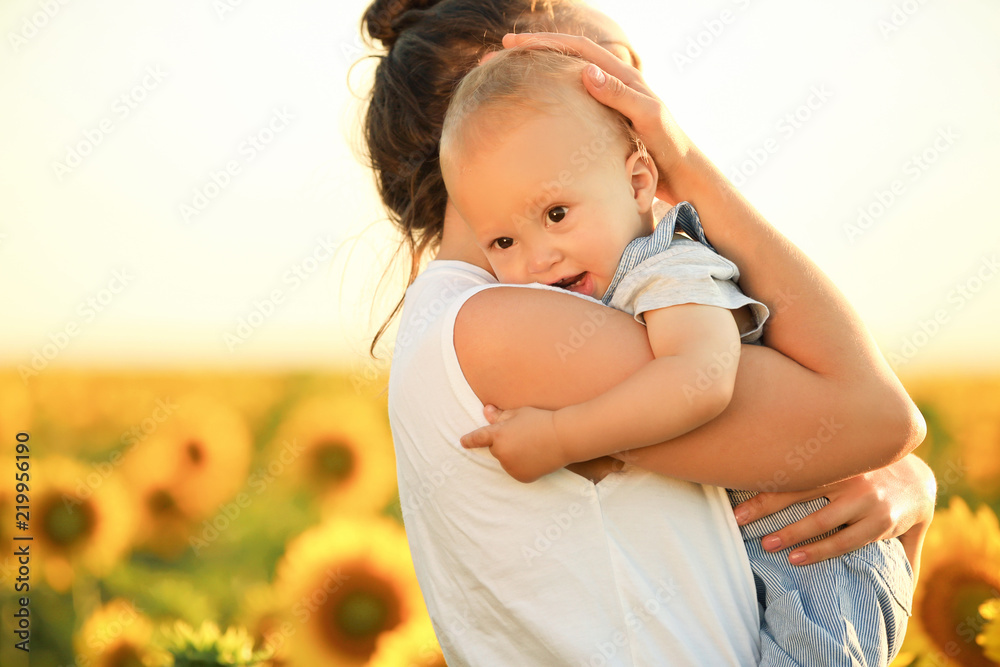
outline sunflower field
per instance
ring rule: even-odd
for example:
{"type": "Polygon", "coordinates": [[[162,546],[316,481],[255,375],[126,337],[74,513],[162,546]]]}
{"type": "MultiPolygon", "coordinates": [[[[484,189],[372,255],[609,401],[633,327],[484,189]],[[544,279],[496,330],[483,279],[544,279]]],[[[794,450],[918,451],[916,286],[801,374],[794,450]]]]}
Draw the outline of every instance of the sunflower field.
{"type": "MultiPolygon", "coordinates": [[[[357,666],[427,666],[444,664],[414,576],[396,493],[394,459],[384,400],[384,381],[344,374],[184,373],[150,374],[51,370],[25,382],[13,370],[0,375],[0,425],[6,482],[0,486],[0,581],[3,639],[0,643],[0,665],[29,664],[17,645],[19,627],[29,631],[32,667],[129,667],[231,665],[270,667],[357,666]],[[24,488],[15,485],[15,475],[26,472],[24,488]]],[[[1000,377],[913,377],[905,383],[928,421],[928,438],[917,451],[938,474],[939,506],[923,552],[923,562],[905,645],[893,666],[1000,665],[1000,377]]]]}

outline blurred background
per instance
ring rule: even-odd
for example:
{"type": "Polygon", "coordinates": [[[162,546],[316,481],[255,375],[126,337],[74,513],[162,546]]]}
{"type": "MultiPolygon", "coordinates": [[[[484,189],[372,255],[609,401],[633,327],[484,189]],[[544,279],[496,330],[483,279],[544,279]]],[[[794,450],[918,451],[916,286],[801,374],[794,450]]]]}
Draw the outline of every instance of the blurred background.
{"type": "MultiPolygon", "coordinates": [[[[4,459],[0,498],[1,664],[27,664],[14,633],[21,619],[14,537],[30,536],[30,634],[33,665],[133,665],[204,660],[208,664],[432,665],[441,659],[414,580],[402,528],[384,400],[392,343],[370,358],[367,345],[403,289],[400,273],[389,268],[396,242],[358,148],[358,124],[373,62],[357,28],[367,2],[204,0],[148,5],[111,0],[12,0],[0,5],[0,155],[0,451],[4,459]],[[30,526],[22,532],[16,521],[18,437],[30,465],[30,526]]],[[[918,451],[939,475],[939,511],[928,544],[902,665],[1000,664],[1000,602],[1000,495],[1000,279],[1000,224],[989,198],[1000,152],[1000,6],[984,0],[811,3],[741,0],[674,3],[593,2],[622,25],[643,60],[646,76],[685,130],[772,222],[819,263],[854,303],[927,419],[930,435],[918,451]]]]}

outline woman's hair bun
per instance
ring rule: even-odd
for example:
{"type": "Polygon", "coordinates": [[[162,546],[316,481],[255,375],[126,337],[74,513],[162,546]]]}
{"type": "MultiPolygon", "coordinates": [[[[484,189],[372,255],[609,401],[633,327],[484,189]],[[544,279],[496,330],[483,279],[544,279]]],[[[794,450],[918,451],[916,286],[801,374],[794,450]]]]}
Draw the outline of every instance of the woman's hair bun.
{"type": "Polygon", "coordinates": [[[415,21],[414,17],[405,18],[406,14],[412,10],[425,10],[437,4],[442,0],[374,0],[366,10],[362,20],[363,28],[373,40],[379,40],[386,49],[391,49],[402,31],[415,21]]]}

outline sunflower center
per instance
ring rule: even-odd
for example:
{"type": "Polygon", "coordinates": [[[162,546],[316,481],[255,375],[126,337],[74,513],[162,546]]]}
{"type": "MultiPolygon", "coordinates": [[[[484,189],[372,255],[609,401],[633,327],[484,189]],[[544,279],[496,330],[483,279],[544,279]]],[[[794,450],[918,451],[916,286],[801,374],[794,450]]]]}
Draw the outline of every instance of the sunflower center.
{"type": "Polygon", "coordinates": [[[84,539],[92,532],[95,525],[95,514],[92,504],[88,501],[84,501],[76,507],[70,507],[54,498],[42,511],[42,521],[47,539],[56,545],[65,548],[84,539]]]}
{"type": "Polygon", "coordinates": [[[975,643],[975,637],[986,623],[977,610],[980,604],[995,596],[1000,584],[1000,576],[971,568],[966,564],[948,564],[934,571],[933,575],[927,577],[923,603],[917,612],[926,631],[938,648],[958,663],[972,667],[996,667],[994,663],[984,656],[982,647],[975,643]]]}
{"type": "Polygon", "coordinates": [[[109,667],[145,667],[141,657],[134,646],[126,643],[122,643],[115,647],[107,656],[103,664],[109,667]]]}
{"type": "Polygon", "coordinates": [[[344,480],[350,476],[355,466],[354,453],[348,445],[339,441],[323,441],[317,446],[315,452],[315,461],[320,477],[325,480],[331,480],[337,482],[344,480]]]}
{"type": "Polygon", "coordinates": [[[199,465],[204,459],[204,448],[201,442],[195,440],[191,440],[186,445],[185,452],[192,464],[199,465]]]}
{"type": "Polygon", "coordinates": [[[345,596],[338,609],[337,620],[338,625],[344,633],[352,637],[364,637],[380,632],[386,621],[389,612],[387,602],[377,595],[366,591],[358,591],[345,596]]]}
{"type": "Polygon", "coordinates": [[[377,638],[381,634],[398,626],[402,619],[402,605],[399,594],[391,583],[382,576],[373,572],[362,563],[350,568],[342,568],[347,574],[344,583],[331,592],[317,619],[326,626],[319,629],[320,634],[336,652],[365,660],[374,653],[377,638]]]}
{"type": "Polygon", "coordinates": [[[147,498],[147,506],[152,513],[157,516],[163,516],[169,514],[174,514],[178,512],[178,508],[173,498],[169,492],[163,489],[158,489],[150,494],[147,498]]]}

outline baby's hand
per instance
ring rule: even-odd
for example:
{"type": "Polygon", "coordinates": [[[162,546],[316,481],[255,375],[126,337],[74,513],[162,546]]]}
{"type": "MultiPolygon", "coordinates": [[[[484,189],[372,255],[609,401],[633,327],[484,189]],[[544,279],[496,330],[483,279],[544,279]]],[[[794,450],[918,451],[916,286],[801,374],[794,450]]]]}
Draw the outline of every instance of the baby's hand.
{"type": "Polygon", "coordinates": [[[490,424],[464,435],[460,443],[467,448],[488,447],[507,473],[519,481],[529,483],[570,463],[565,458],[554,427],[554,412],[529,407],[503,411],[492,405],[486,405],[483,412],[490,424]]]}

